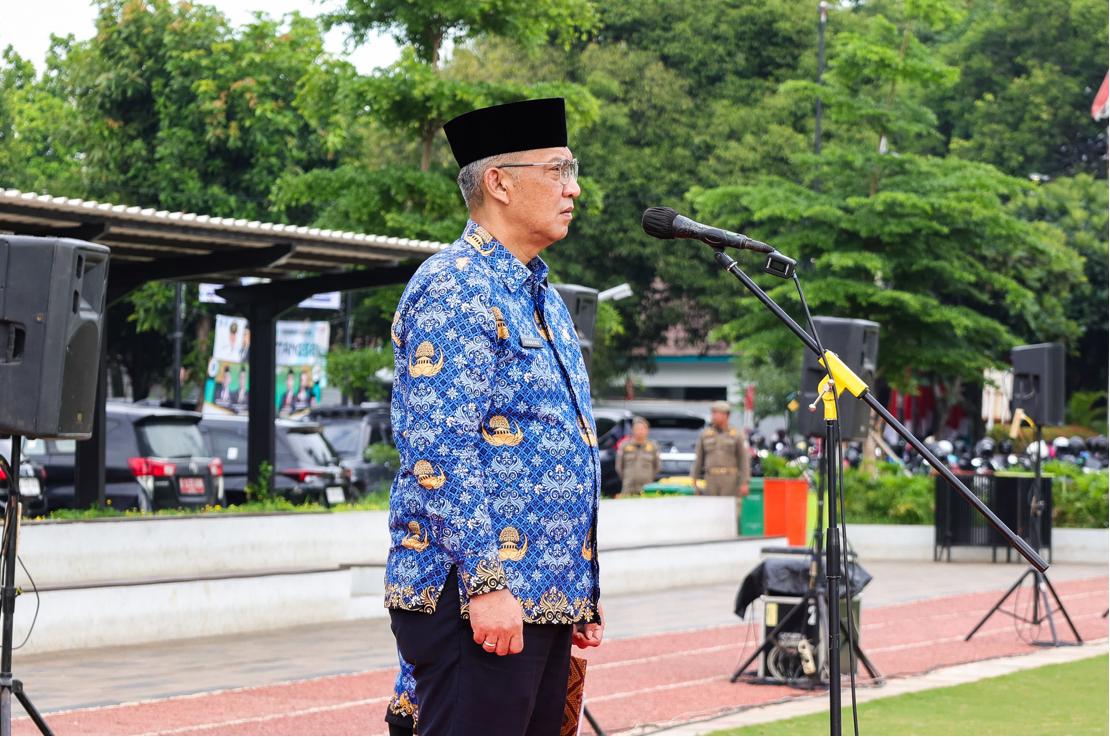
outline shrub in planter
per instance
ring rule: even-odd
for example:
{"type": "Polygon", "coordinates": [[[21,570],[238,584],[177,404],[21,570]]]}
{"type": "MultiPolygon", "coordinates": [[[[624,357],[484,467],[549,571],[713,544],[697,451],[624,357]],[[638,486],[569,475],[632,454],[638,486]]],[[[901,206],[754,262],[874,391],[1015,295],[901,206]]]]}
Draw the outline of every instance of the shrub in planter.
{"type": "Polygon", "coordinates": [[[1107,528],[1110,515],[1110,499],[1107,494],[1110,489],[1110,473],[1104,471],[1096,473],[1087,473],[1072,464],[1050,461],[1044,464],[1043,473],[1053,475],[1053,524],[1059,527],[1107,528]]]}
{"type": "Polygon", "coordinates": [[[844,501],[847,518],[850,523],[895,524],[933,524],[934,477],[921,475],[906,476],[898,464],[882,463],[877,466],[877,474],[873,477],[865,471],[849,468],[843,471],[844,501]]]}

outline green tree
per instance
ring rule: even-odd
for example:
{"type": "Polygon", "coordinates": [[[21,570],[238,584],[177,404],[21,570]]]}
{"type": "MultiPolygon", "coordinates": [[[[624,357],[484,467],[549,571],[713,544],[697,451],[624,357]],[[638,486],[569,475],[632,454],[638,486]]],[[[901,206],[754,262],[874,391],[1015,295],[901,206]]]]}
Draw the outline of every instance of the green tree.
{"type": "Polygon", "coordinates": [[[323,17],[329,26],[344,25],[350,29],[350,40],[358,44],[365,43],[373,32],[390,31],[398,43],[413,48],[419,60],[433,66],[439,65],[443,44],[449,40],[458,41],[480,35],[502,36],[533,45],[554,37],[561,43],[568,44],[596,26],[596,10],[591,0],[346,0],[344,7],[323,17]]]}
{"type": "Polygon", "coordinates": [[[1110,204],[1105,180],[1098,180],[1087,174],[1079,174],[1074,177],[1062,178],[1030,189],[1013,203],[1013,212],[1028,220],[1053,224],[1064,234],[1066,244],[1076,260],[1083,263],[1085,282],[1073,285],[1045,283],[1043,289],[1065,294],[1067,316],[1078,325],[1081,332],[1070,347],[1066,369],[1068,392],[1081,389],[1100,390],[1107,386],[1109,359],[1107,349],[1109,341],[1107,316],[1110,246],[1107,233],[1110,228],[1110,204]]]}
{"type": "MultiPolygon", "coordinates": [[[[946,385],[945,397],[959,397],[963,381],[979,382],[983,369],[997,364],[1008,348],[1024,339],[1073,339],[1078,331],[1066,308],[1068,290],[1082,281],[1082,266],[1056,227],[1023,219],[1009,209],[1033,188],[1028,182],[1007,176],[990,166],[929,155],[937,146],[936,117],[925,102],[929,91],[949,88],[956,78],[956,70],[942,65],[924,40],[960,17],[945,1],[883,5],[893,11],[891,17],[870,10],[834,42],[825,86],[795,80],[782,85],[787,92],[821,96],[829,110],[828,144],[821,155],[794,154],[794,177],[761,176],[740,184],[690,192],[690,200],[702,218],[761,236],[798,259],[803,284],[814,313],[875,320],[892,339],[881,343],[879,376],[901,389],[912,389],[920,380],[946,385]]],[[[774,319],[757,303],[740,295],[729,301],[733,318],[718,332],[745,355],[767,355],[786,338],[774,319]]],[[[792,284],[769,282],[762,278],[771,295],[798,314],[799,303],[792,284]]]]}
{"type": "MultiPolygon", "coordinates": [[[[68,196],[81,196],[84,192],[82,181],[81,150],[75,132],[78,128],[78,117],[75,109],[59,91],[57,80],[50,76],[38,76],[30,62],[22,58],[9,46],[4,50],[0,67],[0,182],[4,186],[32,192],[51,193],[68,196]]],[[[57,64],[56,56],[52,55],[52,63],[57,64]]]]}
{"type": "MultiPolygon", "coordinates": [[[[53,116],[38,128],[54,134],[63,125],[73,154],[62,158],[79,160],[80,185],[68,192],[110,201],[238,217],[260,218],[270,212],[268,196],[273,183],[287,170],[332,166],[324,139],[295,105],[298,85],[322,56],[321,30],[315,21],[294,14],[282,22],[259,16],[241,29],[233,30],[223,16],[211,7],[158,0],[100,0],[96,36],[86,41],[60,40],[34,95],[43,102],[39,116],[53,116]]],[[[144,397],[153,381],[168,377],[169,333],[172,305],[170,284],[148,284],[110,314],[111,355],[129,368],[136,398],[144,397]],[[150,363],[161,359],[158,371],[150,363]],[[126,318],[127,326],[113,323],[126,318]]],[[[74,186],[72,173],[43,183],[42,189],[74,186]]],[[[194,354],[192,338],[186,340],[185,354],[194,354]]],[[[189,314],[203,315],[193,300],[189,314]]]]}
{"type": "Polygon", "coordinates": [[[801,374],[803,346],[784,339],[779,341],[765,352],[746,351],[738,355],[735,361],[738,375],[743,381],[755,384],[755,395],[754,418],[757,423],[764,418],[774,416],[786,417],[790,400],[798,393],[798,378],[801,374]]]}
{"type": "Polygon", "coordinates": [[[393,366],[393,352],[390,343],[386,343],[381,347],[371,347],[351,350],[336,347],[329,352],[327,369],[329,382],[338,388],[344,395],[357,401],[374,400],[389,400],[389,384],[381,380],[376,374],[383,369],[391,370],[393,366]]]}
{"type": "Polygon", "coordinates": [[[1035,173],[1053,177],[1084,172],[1106,179],[1106,124],[1091,121],[1089,107],[1107,69],[1107,5],[1101,0],[1045,0],[1033,3],[1016,0],[983,0],[969,4],[966,21],[956,28],[942,48],[945,58],[961,67],[960,81],[949,91],[936,95],[936,108],[942,117],[940,127],[955,154],[993,164],[1007,172],[1022,177],[1035,173]]]}
{"type": "Polygon", "coordinates": [[[294,14],[284,23],[261,16],[240,30],[232,30],[225,17],[212,7],[161,0],[100,0],[96,38],[71,45],[62,64],[66,90],[80,114],[90,193],[102,199],[228,216],[256,218],[267,212],[266,199],[273,180],[292,168],[326,166],[329,162],[320,138],[294,105],[296,86],[322,53],[321,31],[315,21],[294,14]]]}
{"type": "Polygon", "coordinates": [[[566,44],[588,33],[596,24],[596,12],[591,0],[385,0],[346,0],[344,7],[323,17],[329,26],[343,25],[349,29],[351,42],[364,43],[372,32],[389,31],[406,50],[401,60],[383,73],[361,80],[367,94],[360,97],[377,110],[386,126],[393,130],[415,127],[421,141],[421,169],[427,171],[431,165],[435,135],[447,120],[470,109],[519,98],[515,94],[483,95],[483,86],[444,77],[441,72],[441,55],[444,43],[450,40],[461,40],[479,35],[511,38],[525,45],[535,45],[553,36],[566,44]]]}

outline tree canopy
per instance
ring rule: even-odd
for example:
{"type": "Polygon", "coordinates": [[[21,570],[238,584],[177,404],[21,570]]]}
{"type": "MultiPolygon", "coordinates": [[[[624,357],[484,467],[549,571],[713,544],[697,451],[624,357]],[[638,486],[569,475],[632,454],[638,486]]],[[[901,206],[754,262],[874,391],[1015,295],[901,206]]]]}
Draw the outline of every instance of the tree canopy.
{"type": "MultiPolygon", "coordinates": [[[[652,240],[638,228],[642,209],[663,204],[773,243],[799,260],[799,273],[814,311],[880,322],[882,379],[905,389],[919,382],[977,381],[983,367],[1001,362],[1015,343],[1062,339],[1068,344],[1070,388],[1106,388],[1107,271],[1106,124],[1089,119],[1090,99],[1106,71],[1107,8],[1094,0],[973,0],[873,0],[833,5],[827,23],[828,67],[817,83],[817,8],[804,0],[611,0],[347,0],[318,18],[265,16],[236,29],[212,6],[167,0],[98,0],[97,33],[92,39],[57,38],[42,70],[7,49],[0,60],[0,186],[134,204],[439,240],[456,238],[466,216],[441,128],[445,120],[474,107],[547,94],[567,97],[573,150],[581,161],[583,196],[570,237],[544,254],[562,279],[601,288],[629,281],[636,296],[607,308],[595,380],[619,379],[631,366],[647,364],[668,329],[680,324],[695,346],[725,338],[741,352],[741,369],[754,376],[794,359],[781,334],[696,243],[652,240]],[[386,31],[403,47],[398,61],[366,75],[323,50],[323,32],[342,27],[354,46],[386,31]],[[821,154],[814,155],[814,103],[821,98],[825,113],[821,154]]],[[[120,363],[151,380],[164,373],[168,286],[155,284],[134,295],[113,329],[120,363]],[[163,342],[157,351],[126,348],[142,340],[163,342]]],[[[388,326],[390,294],[359,294],[355,309],[356,343],[378,343],[388,326]]],[[[201,357],[207,307],[190,303],[188,350],[201,357]]],[[[765,282],[789,309],[798,309],[791,284],[765,282]]]]}

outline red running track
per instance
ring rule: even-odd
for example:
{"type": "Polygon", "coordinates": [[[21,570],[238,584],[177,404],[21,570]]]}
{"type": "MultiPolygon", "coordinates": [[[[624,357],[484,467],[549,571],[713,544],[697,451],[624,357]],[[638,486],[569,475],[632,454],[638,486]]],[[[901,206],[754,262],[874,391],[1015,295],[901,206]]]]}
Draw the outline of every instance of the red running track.
{"type": "MultiPolygon", "coordinates": [[[[640,726],[681,723],[757,705],[813,694],[787,687],[729,683],[729,678],[743,656],[759,644],[754,625],[739,625],[615,640],[588,654],[587,702],[593,715],[608,733],[640,726]]],[[[386,734],[382,718],[396,672],[390,668],[340,676],[206,693],[154,701],[47,714],[48,723],[57,734],[254,735],[335,735],[386,734]]],[[[969,643],[962,638],[1002,594],[997,591],[945,597],[863,611],[861,646],[887,678],[924,673],[940,667],[1034,651],[1014,619],[997,613],[969,643]]],[[[1110,579],[1105,577],[1059,583],[1055,586],[1084,640],[1107,638],[1108,624],[1101,616],[1106,607],[1110,579]]],[[[15,734],[37,734],[33,724],[24,717],[13,724],[15,734]]],[[[1057,616],[1062,638],[1068,632],[1061,616],[1057,616]]]]}

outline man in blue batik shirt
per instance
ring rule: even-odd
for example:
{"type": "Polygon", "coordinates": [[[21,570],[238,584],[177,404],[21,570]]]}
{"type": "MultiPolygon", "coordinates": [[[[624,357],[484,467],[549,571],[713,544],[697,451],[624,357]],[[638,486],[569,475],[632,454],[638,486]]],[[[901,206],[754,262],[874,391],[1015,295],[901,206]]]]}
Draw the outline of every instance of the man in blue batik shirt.
{"type": "Polygon", "coordinates": [[[571,645],[594,647],[602,641],[596,536],[600,470],[588,378],[569,310],[547,282],[548,268],[538,254],[566,236],[579,190],[576,161],[567,146],[564,101],[559,98],[519,102],[473,111],[450,121],[444,129],[461,171],[458,180],[471,217],[459,240],[421,265],[403,293],[391,330],[396,359],[391,421],[402,464],[390,491],[391,548],[387,565],[386,600],[400,653],[413,668],[421,734],[558,734],[563,716],[571,645]]]}

